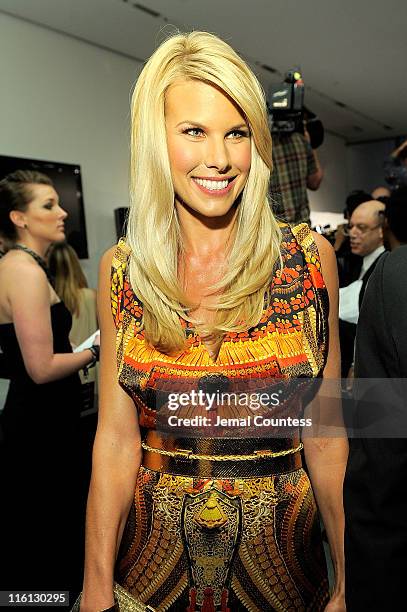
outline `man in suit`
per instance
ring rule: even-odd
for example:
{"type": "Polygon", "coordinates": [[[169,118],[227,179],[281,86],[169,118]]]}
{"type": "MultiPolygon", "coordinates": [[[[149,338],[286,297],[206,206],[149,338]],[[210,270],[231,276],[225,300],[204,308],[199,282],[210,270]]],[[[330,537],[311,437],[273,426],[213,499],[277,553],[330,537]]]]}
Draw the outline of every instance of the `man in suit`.
{"type": "MultiPolygon", "coordinates": [[[[371,275],[362,304],[357,330],[355,360],[355,387],[360,389],[353,425],[357,428],[359,437],[351,440],[349,459],[344,483],[346,586],[347,612],[382,612],[386,610],[400,610],[406,607],[405,585],[407,564],[407,490],[405,483],[407,472],[407,430],[406,381],[400,380],[407,377],[407,318],[403,312],[407,303],[407,246],[400,246],[382,256],[371,275]],[[380,379],[367,382],[367,378],[380,379]]],[[[407,242],[407,224],[403,228],[402,240],[407,242]]]]}
{"type": "Polygon", "coordinates": [[[368,280],[384,250],[382,225],[385,206],[381,201],[369,200],[356,207],[351,216],[347,231],[350,238],[351,252],[363,258],[361,269],[358,278],[348,285],[340,289],[339,302],[339,329],[341,349],[341,363],[342,377],[346,378],[353,362],[354,348],[354,343],[360,307],[368,280]]]}

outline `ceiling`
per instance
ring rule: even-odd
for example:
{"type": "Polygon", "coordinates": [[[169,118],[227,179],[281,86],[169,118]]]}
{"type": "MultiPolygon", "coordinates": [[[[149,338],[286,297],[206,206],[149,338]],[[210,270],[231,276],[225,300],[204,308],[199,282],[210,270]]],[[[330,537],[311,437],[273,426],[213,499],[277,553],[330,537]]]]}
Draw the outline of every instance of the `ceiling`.
{"type": "Polygon", "coordinates": [[[138,60],[145,60],[175,25],[182,30],[199,29],[216,33],[225,39],[249,61],[267,90],[271,82],[278,82],[286,70],[293,67],[301,68],[306,87],[305,104],[320,116],[327,130],[342,137],[349,143],[389,138],[407,134],[407,88],[405,76],[407,67],[407,0],[233,0],[143,0],[139,3],[128,0],[0,0],[0,10],[138,60]]]}

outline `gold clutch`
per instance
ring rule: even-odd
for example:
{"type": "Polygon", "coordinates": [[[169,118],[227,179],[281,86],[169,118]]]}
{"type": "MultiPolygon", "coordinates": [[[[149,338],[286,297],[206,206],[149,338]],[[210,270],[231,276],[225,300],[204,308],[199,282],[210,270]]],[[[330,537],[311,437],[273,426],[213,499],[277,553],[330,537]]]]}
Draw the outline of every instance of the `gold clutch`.
{"type": "MultiPolygon", "coordinates": [[[[114,583],[114,587],[113,589],[116,607],[120,612],[156,612],[153,608],[143,603],[138,600],[122,587],[118,583],[114,583]]],[[[80,595],[72,608],[71,612],[79,612],[80,608],[81,595],[80,595]]]]}

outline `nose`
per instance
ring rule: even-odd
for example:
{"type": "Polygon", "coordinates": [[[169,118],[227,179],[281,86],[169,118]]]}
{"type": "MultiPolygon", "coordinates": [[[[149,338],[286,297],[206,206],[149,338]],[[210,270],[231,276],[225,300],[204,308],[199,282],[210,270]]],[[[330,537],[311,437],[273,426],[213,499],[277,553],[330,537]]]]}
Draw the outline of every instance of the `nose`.
{"type": "Polygon", "coordinates": [[[224,172],[228,170],[230,166],[229,152],[225,141],[223,137],[207,137],[204,163],[207,168],[214,168],[220,172],[224,172]]]}
{"type": "Polygon", "coordinates": [[[60,215],[59,215],[63,220],[67,218],[68,214],[60,205],[59,207],[60,211],[60,215]]]}

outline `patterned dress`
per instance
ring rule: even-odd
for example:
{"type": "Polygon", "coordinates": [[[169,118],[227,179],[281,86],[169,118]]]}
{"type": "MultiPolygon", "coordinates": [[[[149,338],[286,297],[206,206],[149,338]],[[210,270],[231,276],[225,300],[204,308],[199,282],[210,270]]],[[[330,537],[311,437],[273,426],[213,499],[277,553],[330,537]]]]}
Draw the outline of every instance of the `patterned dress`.
{"type": "Polygon", "coordinates": [[[239,389],[274,379],[314,379],[321,375],[326,360],[327,342],[328,296],[321,273],[319,254],[308,227],[304,224],[293,228],[283,224],[281,250],[284,266],[271,274],[270,295],[258,325],[242,333],[226,333],[217,358],[213,360],[193,325],[182,320],[187,342],[184,352],[175,356],[165,355],[146,343],[142,323],[143,308],[133,291],[128,278],[129,249],[123,240],[119,242],[112,263],[112,309],[117,331],[118,378],[120,383],[134,401],[146,444],[132,506],[123,537],[116,569],[116,580],[137,598],[157,611],[216,612],[318,611],[324,609],[329,598],[326,568],[315,501],[308,477],[302,466],[297,438],[261,437],[257,428],[257,437],[227,435],[169,440],[166,451],[151,452],[158,439],[163,443],[165,436],[155,437],[163,400],[158,396],[159,381],[205,384],[218,380],[223,385],[233,382],[239,389]]]}

